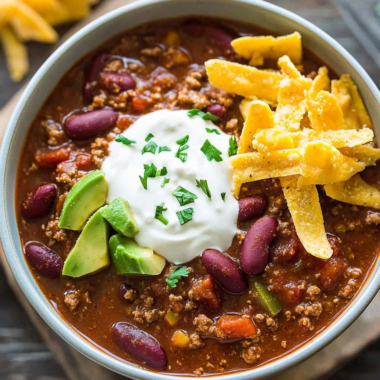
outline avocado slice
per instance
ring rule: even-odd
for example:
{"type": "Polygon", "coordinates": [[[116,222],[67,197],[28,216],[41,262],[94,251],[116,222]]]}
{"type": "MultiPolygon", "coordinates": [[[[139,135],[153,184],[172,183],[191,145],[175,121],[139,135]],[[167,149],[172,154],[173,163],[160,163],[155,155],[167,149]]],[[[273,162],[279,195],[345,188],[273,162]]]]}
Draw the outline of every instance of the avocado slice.
{"type": "Polygon", "coordinates": [[[109,245],[112,260],[119,275],[157,275],[161,273],[165,266],[166,261],[163,257],[155,253],[152,249],[141,247],[132,239],[119,235],[115,235],[110,238],[109,245]]]}
{"type": "Polygon", "coordinates": [[[108,185],[103,171],[93,171],[82,178],[73,186],[66,198],[63,207],[58,226],[61,228],[79,231],[83,229],[87,220],[94,212],[105,204],[108,189],[108,185]]]}
{"type": "Polygon", "coordinates": [[[109,226],[102,216],[103,209],[101,208],[89,219],[77,241],[74,247],[69,254],[65,261],[62,273],[64,275],[74,277],[79,277],[97,272],[109,266],[110,262],[108,251],[109,226]]]}
{"type": "Polygon", "coordinates": [[[127,201],[120,197],[118,197],[111,202],[109,206],[105,207],[103,213],[103,217],[108,221],[115,231],[122,235],[126,237],[132,238],[136,236],[139,231],[138,225],[135,220],[129,205],[127,201]]]}

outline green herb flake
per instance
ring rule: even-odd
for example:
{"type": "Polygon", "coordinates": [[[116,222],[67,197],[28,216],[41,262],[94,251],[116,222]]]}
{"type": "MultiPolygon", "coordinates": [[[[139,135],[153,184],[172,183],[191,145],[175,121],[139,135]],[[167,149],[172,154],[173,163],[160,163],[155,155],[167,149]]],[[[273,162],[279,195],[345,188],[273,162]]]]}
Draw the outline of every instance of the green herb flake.
{"type": "Polygon", "coordinates": [[[142,154],[146,153],[150,153],[155,154],[158,147],[156,143],[154,141],[150,141],[149,143],[144,146],[142,150],[142,154]]]}
{"type": "Polygon", "coordinates": [[[191,208],[187,208],[189,209],[185,209],[178,212],[176,212],[176,214],[179,220],[180,225],[182,225],[192,220],[193,212],[195,211],[191,208]]]}
{"type": "Polygon", "coordinates": [[[219,120],[219,116],[209,113],[211,112],[206,112],[206,113],[200,110],[196,109],[191,109],[193,110],[189,110],[187,114],[190,117],[199,116],[204,120],[216,121],[219,120]]]}
{"type": "Polygon", "coordinates": [[[214,133],[218,135],[220,135],[220,132],[216,129],[214,129],[206,128],[207,133],[214,133]]]}
{"type": "Polygon", "coordinates": [[[155,219],[159,220],[159,221],[165,225],[166,225],[170,222],[163,216],[163,212],[168,210],[166,209],[168,208],[164,208],[165,203],[162,203],[156,207],[155,219]]]}
{"type": "Polygon", "coordinates": [[[162,152],[169,152],[172,150],[167,146],[161,146],[163,147],[159,147],[158,152],[158,154],[162,152]]]}
{"type": "Polygon", "coordinates": [[[167,173],[167,168],[165,167],[157,171],[157,167],[152,163],[153,164],[149,165],[144,164],[144,177],[139,176],[141,182],[145,190],[147,190],[147,179],[161,176],[165,176],[167,173]]]}
{"type": "Polygon", "coordinates": [[[164,188],[166,184],[170,182],[170,178],[164,178],[162,183],[161,186],[163,188],[164,188]]]}
{"type": "Polygon", "coordinates": [[[181,146],[187,143],[189,139],[189,135],[187,135],[182,138],[176,141],[177,144],[181,146]]]}
{"type": "Polygon", "coordinates": [[[178,186],[172,193],[172,195],[176,197],[182,207],[190,203],[194,203],[195,199],[199,198],[194,194],[184,188],[180,186],[178,186]]]}
{"type": "Polygon", "coordinates": [[[221,192],[221,197],[224,202],[225,200],[226,193],[224,191],[222,194],[221,192]]]}
{"type": "Polygon", "coordinates": [[[125,145],[137,144],[135,140],[131,140],[122,135],[119,135],[115,140],[116,142],[120,142],[124,144],[125,145]]]}
{"type": "Polygon", "coordinates": [[[176,143],[180,145],[180,146],[177,151],[175,157],[180,159],[182,162],[186,162],[187,158],[187,153],[183,151],[188,150],[189,146],[187,143],[189,139],[189,135],[187,135],[182,138],[176,141],[176,143]]]}
{"type": "Polygon", "coordinates": [[[208,161],[212,161],[213,158],[216,162],[219,162],[223,160],[221,156],[222,152],[220,151],[208,141],[207,139],[200,150],[204,153],[208,160],[208,161]]]}
{"type": "Polygon", "coordinates": [[[148,142],[155,136],[151,133],[146,137],[145,141],[148,142]]]}
{"type": "Polygon", "coordinates": [[[229,146],[228,153],[229,157],[233,156],[237,154],[238,147],[237,143],[236,136],[229,138],[229,146]]]}
{"type": "Polygon", "coordinates": [[[203,191],[208,197],[211,201],[212,196],[208,186],[207,180],[195,180],[197,184],[197,187],[202,189],[203,191]]]}
{"type": "Polygon", "coordinates": [[[179,280],[183,277],[188,277],[189,273],[189,272],[187,267],[177,266],[174,270],[169,276],[169,277],[165,279],[165,280],[167,284],[170,288],[175,288],[179,280]]]}

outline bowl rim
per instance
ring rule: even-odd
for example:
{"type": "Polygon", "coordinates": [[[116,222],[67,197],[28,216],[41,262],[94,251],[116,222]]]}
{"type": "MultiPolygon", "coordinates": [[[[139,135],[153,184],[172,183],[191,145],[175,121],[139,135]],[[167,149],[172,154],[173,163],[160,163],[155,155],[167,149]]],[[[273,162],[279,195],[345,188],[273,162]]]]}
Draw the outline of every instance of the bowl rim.
{"type": "MultiPolygon", "coordinates": [[[[0,237],[5,255],[11,270],[19,286],[34,308],[49,326],[63,339],[86,357],[107,368],[122,375],[144,380],[170,380],[179,374],[157,373],[120,359],[100,348],[94,343],[84,337],[66,322],[52,306],[48,307],[45,303],[41,301],[40,296],[33,287],[20,265],[20,261],[15,252],[7,221],[5,180],[10,146],[21,114],[39,82],[54,65],[57,60],[62,59],[69,48],[81,42],[82,38],[100,26],[125,13],[159,3],[173,2],[178,0],[140,0],[123,6],[103,15],[82,28],[57,48],[36,73],[30,81],[16,105],[4,134],[0,152],[0,174],[3,180],[0,186],[0,205],[3,215],[0,220],[0,237]]],[[[315,337],[290,353],[253,369],[236,372],[206,376],[210,378],[242,380],[267,378],[276,375],[305,360],[310,356],[323,348],[337,337],[352,324],[374,298],[380,287],[380,271],[375,269],[375,263],[358,295],[330,324],[319,332],[315,337]]],[[[261,0],[232,0],[235,2],[255,6],[288,19],[302,26],[323,40],[342,56],[346,61],[362,78],[379,105],[380,105],[380,92],[372,80],[355,58],[335,40],[312,23],[293,13],[280,7],[261,0]]],[[[195,376],[181,376],[180,379],[193,379],[195,376]]],[[[193,0],[197,2],[206,0],[193,0]]]]}

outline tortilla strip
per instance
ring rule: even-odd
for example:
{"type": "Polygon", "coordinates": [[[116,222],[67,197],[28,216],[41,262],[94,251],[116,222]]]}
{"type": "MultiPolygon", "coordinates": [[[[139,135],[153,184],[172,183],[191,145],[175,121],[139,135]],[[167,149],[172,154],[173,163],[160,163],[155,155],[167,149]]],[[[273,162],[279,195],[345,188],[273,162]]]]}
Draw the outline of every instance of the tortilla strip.
{"type": "MultiPolygon", "coordinates": [[[[259,151],[269,151],[285,149],[291,149],[303,146],[309,142],[321,140],[331,145],[336,148],[355,147],[373,141],[374,135],[372,130],[368,128],[364,128],[358,131],[354,130],[322,131],[319,132],[311,129],[305,129],[299,132],[282,132],[274,128],[270,129],[262,130],[256,134],[252,143],[253,148],[259,151]]],[[[379,159],[380,157],[380,149],[379,151],[379,159]]]]}
{"type": "Polygon", "coordinates": [[[263,179],[272,178],[300,174],[301,169],[300,166],[301,155],[302,149],[298,148],[299,149],[294,149],[270,152],[271,153],[262,153],[256,152],[237,155],[230,158],[230,162],[234,169],[234,193],[236,197],[238,197],[242,184],[263,179]]]}
{"type": "Polygon", "coordinates": [[[314,100],[317,96],[320,91],[325,91],[329,92],[330,90],[330,79],[328,75],[328,69],[325,67],[321,67],[318,69],[318,73],[317,75],[313,81],[311,89],[309,95],[310,98],[314,100]]]}
{"type": "Polygon", "coordinates": [[[205,62],[205,65],[209,80],[212,86],[222,89],[229,93],[237,94],[247,98],[256,98],[262,100],[267,100],[270,102],[277,102],[278,92],[280,83],[284,76],[278,72],[272,71],[260,70],[249,66],[217,59],[213,59],[205,62]]]}
{"type": "Polygon", "coordinates": [[[241,135],[237,154],[247,153],[253,151],[252,146],[252,141],[256,133],[260,130],[274,127],[274,120],[273,113],[267,103],[257,100],[259,101],[252,101],[249,106],[249,109],[246,122],[245,123],[241,135]]]}
{"type": "Polygon", "coordinates": [[[231,44],[236,53],[245,58],[250,60],[250,65],[255,66],[263,66],[265,58],[266,59],[276,60],[284,55],[288,55],[295,64],[300,64],[302,61],[302,40],[301,35],[297,32],[289,35],[277,37],[269,36],[265,36],[251,37],[251,36],[234,39],[231,44]]]}
{"type": "Polygon", "coordinates": [[[365,163],[366,166],[371,166],[376,164],[376,163],[380,158],[380,149],[377,149],[367,145],[365,146],[358,146],[351,148],[342,148],[341,147],[340,152],[346,156],[350,157],[355,158],[365,163]]]}
{"type": "Polygon", "coordinates": [[[318,94],[314,99],[309,98],[307,105],[308,114],[311,124],[312,128],[318,131],[324,131],[346,129],[343,117],[342,111],[335,96],[327,91],[322,90],[318,94]]]}
{"type": "Polygon", "coordinates": [[[285,55],[278,59],[278,65],[280,68],[283,74],[291,78],[297,79],[303,75],[300,72],[287,55],[285,55]]]}
{"type": "Polygon", "coordinates": [[[331,258],[333,251],[327,239],[326,235],[321,207],[319,201],[318,191],[314,185],[298,187],[298,176],[280,178],[280,180],[287,203],[290,212],[299,238],[307,252],[314,256],[325,260],[331,258]]]}
{"type": "Polygon", "coordinates": [[[355,205],[375,208],[380,210],[380,191],[375,187],[370,185],[364,181],[362,179],[359,174],[357,174],[347,181],[343,182],[339,182],[324,186],[327,195],[332,198],[339,201],[355,205]]]}
{"type": "Polygon", "coordinates": [[[310,185],[320,185],[343,181],[347,180],[357,173],[365,169],[365,164],[354,158],[347,157],[340,153],[339,150],[328,144],[322,141],[314,141],[316,142],[307,143],[303,150],[302,158],[300,163],[301,167],[301,175],[298,181],[299,186],[310,185]]]}
{"type": "Polygon", "coordinates": [[[281,81],[278,97],[278,105],[275,114],[275,119],[274,119],[276,128],[290,132],[299,130],[301,121],[303,118],[306,111],[306,95],[310,88],[312,83],[311,79],[301,77],[297,79],[287,78],[281,81]]]}
{"type": "Polygon", "coordinates": [[[332,92],[336,97],[343,112],[345,123],[348,128],[352,128],[359,129],[365,126],[373,129],[373,124],[359,93],[357,86],[353,82],[350,76],[344,73],[339,80],[332,80],[332,92]]]}
{"type": "Polygon", "coordinates": [[[9,70],[12,80],[16,82],[20,81],[29,70],[29,64],[28,59],[27,50],[25,45],[19,42],[17,38],[9,27],[0,28],[0,40],[2,44],[6,57],[9,70]]]}
{"type": "Polygon", "coordinates": [[[4,26],[9,23],[9,21],[13,15],[14,15],[16,10],[15,9],[14,3],[10,0],[4,0],[0,1],[0,27],[4,26]]]}

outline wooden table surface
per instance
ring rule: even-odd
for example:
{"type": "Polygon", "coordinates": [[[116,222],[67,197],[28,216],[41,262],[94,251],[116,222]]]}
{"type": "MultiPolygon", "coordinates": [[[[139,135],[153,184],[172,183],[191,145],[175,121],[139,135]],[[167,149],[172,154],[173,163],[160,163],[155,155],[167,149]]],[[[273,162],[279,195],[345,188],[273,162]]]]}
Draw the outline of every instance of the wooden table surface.
{"type": "MultiPolygon", "coordinates": [[[[0,380],[67,380],[66,375],[49,350],[38,335],[25,312],[21,307],[6,282],[2,268],[0,268],[0,380]]],[[[270,2],[281,6],[300,15],[318,26],[337,40],[359,61],[378,86],[380,85],[380,71],[374,61],[361,46],[343,20],[335,6],[333,0],[271,0],[270,2]]],[[[379,339],[343,367],[330,376],[329,380],[380,380],[380,341],[379,339]]],[[[10,81],[6,68],[4,53],[0,49],[0,109],[23,86],[53,50],[50,46],[36,43],[29,43],[29,53],[31,64],[31,70],[27,78],[21,83],[15,84],[10,81]]],[[[58,30],[61,35],[68,30],[68,25],[58,30]]],[[[351,0],[363,3],[370,0],[351,0]]]]}

